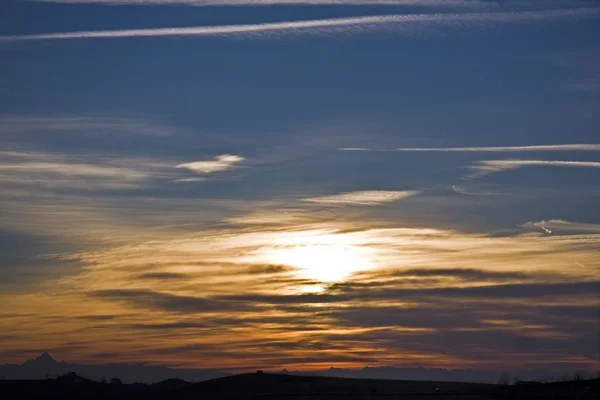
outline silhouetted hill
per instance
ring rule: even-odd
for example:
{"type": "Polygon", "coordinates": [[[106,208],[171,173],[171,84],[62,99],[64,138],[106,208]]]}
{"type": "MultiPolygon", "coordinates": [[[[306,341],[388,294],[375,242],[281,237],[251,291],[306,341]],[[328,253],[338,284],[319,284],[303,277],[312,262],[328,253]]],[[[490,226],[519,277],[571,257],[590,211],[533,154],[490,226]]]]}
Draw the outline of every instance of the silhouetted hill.
{"type": "Polygon", "coordinates": [[[218,394],[229,393],[240,396],[246,393],[260,393],[264,395],[313,395],[320,394],[358,396],[385,395],[425,393],[434,394],[437,387],[444,393],[482,394],[497,393],[500,387],[497,385],[473,383],[411,381],[340,378],[330,377],[265,374],[245,374],[233,376],[197,383],[190,389],[207,396],[214,395],[216,399],[218,394]]]}
{"type": "Polygon", "coordinates": [[[229,375],[221,371],[198,369],[175,369],[162,366],[155,366],[140,364],[118,364],[88,365],[73,363],[68,363],[64,361],[58,362],[46,352],[36,358],[25,362],[21,365],[13,364],[7,364],[0,366],[0,376],[4,379],[18,379],[37,380],[62,375],[73,372],[97,381],[106,380],[117,377],[126,383],[140,382],[149,383],[164,381],[168,379],[178,379],[188,381],[201,381],[229,375]]]}
{"type": "Polygon", "coordinates": [[[249,400],[270,399],[284,399],[304,400],[332,399],[365,400],[410,398],[415,400],[438,399],[487,400],[496,399],[517,400],[524,399],[569,399],[588,400],[597,399],[600,394],[600,379],[543,384],[507,386],[471,383],[377,380],[266,374],[245,374],[216,379],[195,384],[176,379],[172,379],[151,385],[137,384],[99,383],[80,377],[75,374],[69,374],[59,378],[31,381],[18,380],[8,381],[0,381],[0,394],[5,400],[22,399],[157,399],[249,400]]]}
{"type": "MultiPolygon", "coordinates": [[[[307,376],[318,376],[363,379],[383,379],[417,381],[436,381],[459,382],[486,383],[498,383],[500,378],[505,372],[509,372],[510,378],[518,378],[524,380],[546,380],[565,376],[565,371],[532,369],[524,370],[514,370],[504,371],[464,369],[423,368],[421,367],[404,368],[384,366],[380,367],[365,367],[361,369],[352,369],[330,368],[326,370],[318,371],[297,371],[284,369],[278,373],[285,374],[307,376]]],[[[586,376],[594,376],[594,374],[588,371],[586,376]]]]}
{"type": "MultiPolygon", "coordinates": [[[[7,364],[0,366],[0,377],[7,379],[43,379],[49,377],[53,377],[71,372],[99,381],[103,379],[109,380],[116,377],[127,383],[139,382],[148,383],[153,383],[171,379],[179,379],[190,382],[198,382],[229,375],[223,371],[204,369],[176,369],[160,366],[154,366],[139,364],[120,364],[88,365],[64,362],[56,362],[49,353],[44,353],[38,357],[25,362],[21,365],[13,364],[7,364]]],[[[365,367],[361,369],[346,369],[334,368],[318,371],[289,371],[284,369],[279,373],[288,375],[333,377],[363,379],[384,379],[418,381],[435,381],[489,383],[497,383],[503,371],[476,370],[468,369],[413,368],[384,367],[365,367]]],[[[510,376],[526,380],[535,380],[544,377],[552,377],[565,376],[563,371],[524,370],[518,371],[512,370],[510,376]]]]}
{"type": "MultiPolygon", "coordinates": [[[[97,381],[105,380],[109,381],[113,378],[118,378],[125,383],[141,382],[146,383],[155,383],[169,380],[173,386],[177,380],[189,382],[200,382],[215,378],[225,377],[230,375],[221,371],[205,369],[178,369],[140,364],[117,364],[89,365],[70,363],[64,361],[58,362],[49,354],[45,352],[36,358],[25,362],[21,365],[13,364],[6,364],[0,367],[0,377],[7,379],[21,379],[36,380],[63,375],[71,371],[97,381]]],[[[413,381],[459,382],[486,383],[497,383],[503,371],[495,371],[464,369],[419,368],[401,368],[382,366],[384,367],[365,367],[361,369],[346,369],[334,368],[318,371],[295,371],[281,370],[280,375],[308,376],[312,378],[319,377],[330,377],[360,379],[379,379],[413,381]]],[[[563,372],[556,371],[552,372],[539,370],[525,370],[517,371],[513,370],[510,377],[517,377],[523,380],[533,380],[563,376],[563,372]]]]}

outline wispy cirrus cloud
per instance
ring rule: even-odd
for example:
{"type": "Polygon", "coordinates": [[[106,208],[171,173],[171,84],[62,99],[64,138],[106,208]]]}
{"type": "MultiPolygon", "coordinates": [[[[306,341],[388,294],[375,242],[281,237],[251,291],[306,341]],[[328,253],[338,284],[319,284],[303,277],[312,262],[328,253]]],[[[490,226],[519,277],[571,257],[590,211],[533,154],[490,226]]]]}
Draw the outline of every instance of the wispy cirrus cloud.
{"type": "MultiPolygon", "coordinates": [[[[249,362],[275,368],[292,362],[305,368],[312,362],[332,363],[331,348],[342,354],[370,353],[375,345],[382,352],[374,362],[387,364],[412,363],[439,366],[441,357],[450,355],[464,364],[488,361],[492,352],[495,364],[504,365],[518,353],[518,363],[560,361],[568,354],[581,354],[580,364],[590,366],[596,361],[588,349],[595,344],[598,278],[598,270],[564,262],[571,258],[591,265],[597,258],[598,235],[546,236],[539,235],[493,236],[446,230],[411,228],[364,228],[359,221],[349,221],[326,229],[307,230],[304,222],[290,222],[283,231],[269,227],[253,230],[231,227],[196,231],[190,235],[168,235],[147,240],[136,237],[125,244],[65,255],[86,267],[52,285],[53,293],[16,297],[14,314],[42,307],[47,318],[30,315],[4,320],[12,349],[23,347],[34,338],[45,343],[60,343],[58,332],[70,332],[86,350],[109,349],[125,358],[133,356],[131,343],[145,343],[139,354],[166,362],[192,363],[213,349],[210,366],[247,366],[249,362]],[[365,249],[373,260],[369,268],[326,284],[306,278],[334,266],[343,250],[365,249]],[[311,248],[323,257],[329,248],[338,249],[331,265],[310,266],[319,259],[288,258],[289,264],[273,264],[283,252],[296,256],[311,248]],[[72,320],[75,315],[103,314],[109,306],[114,316],[109,318],[72,320]],[[439,341],[439,335],[453,335],[453,341],[464,345],[450,349],[439,341]],[[165,342],[175,342],[183,348],[199,346],[203,355],[179,351],[165,342]],[[470,350],[483,340],[488,340],[485,354],[470,350]],[[105,333],[119,334],[120,342],[107,342],[105,333]],[[305,292],[306,285],[321,285],[322,292],[305,292]],[[265,342],[277,357],[264,358],[265,342]],[[222,335],[223,330],[235,329],[236,335],[222,335]],[[79,337],[73,327],[82,329],[79,337]],[[311,359],[303,359],[308,350],[311,359]]],[[[366,358],[360,356],[351,365],[363,367],[366,358]]],[[[338,268],[349,268],[340,262],[338,268]]]]}
{"type": "Polygon", "coordinates": [[[168,181],[175,182],[199,182],[207,180],[206,176],[190,176],[180,169],[184,169],[199,174],[208,174],[232,169],[246,158],[233,155],[221,155],[210,161],[201,161],[175,165],[172,159],[157,160],[144,158],[91,153],[61,154],[31,151],[1,151],[0,155],[3,159],[0,163],[0,183],[13,187],[24,187],[65,188],[98,190],[107,189],[135,189],[155,183],[168,181]]]}
{"type": "Polygon", "coordinates": [[[458,194],[472,196],[491,196],[500,195],[501,193],[489,191],[473,191],[466,188],[462,186],[457,185],[453,185],[452,188],[453,191],[458,194]]]}
{"type": "Polygon", "coordinates": [[[236,168],[238,164],[246,160],[244,157],[236,155],[224,154],[215,157],[213,160],[207,161],[198,161],[176,165],[176,168],[183,168],[199,174],[207,174],[225,171],[236,168]]]}
{"type": "Polygon", "coordinates": [[[479,26],[483,23],[499,23],[549,21],[573,18],[600,17],[600,8],[586,8],[514,12],[474,13],[403,14],[394,14],[345,18],[339,18],[250,24],[182,27],[87,31],[4,36],[0,36],[0,42],[75,39],[181,36],[244,36],[258,38],[276,37],[286,35],[322,35],[330,33],[340,33],[347,32],[352,33],[371,32],[379,30],[402,31],[410,30],[417,25],[429,24],[435,26],[443,24],[464,28],[471,24],[479,26]]]}
{"type": "Polygon", "coordinates": [[[80,156],[20,151],[6,151],[0,153],[3,159],[0,163],[0,183],[9,186],[41,186],[49,188],[113,189],[130,189],[139,187],[143,181],[159,175],[158,170],[167,166],[157,164],[148,160],[128,160],[99,157],[91,155],[80,156]]]}
{"type": "Polygon", "coordinates": [[[517,146],[495,146],[473,147],[425,147],[421,148],[417,147],[407,148],[383,149],[355,147],[340,148],[337,150],[346,151],[378,151],[415,152],[541,152],[564,151],[600,151],[600,144],[558,144],[554,145],[539,145],[517,146]]]}
{"type": "Polygon", "coordinates": [[[160,124],[155,124],[147,121],[134,118],[104,117],[82,116],[51,116],[29,115],[5,115],[0,117],[0,133],[5,137],[13,135],[17,137],[24,134],[45,133],[97,134],[113,133],[118,134],[120,133],[153,136],[168,136],[175,133],[175,128],[160,124]]]}
{"type": "Polygon", "coordinates": [[[256,6],[279,5],[399,5],[422,6],[440,6],[481,7],[490,5],[480,0],[32,0],[32,1],[53,3],[76,4],[98,4],[121,5],[178,5],[201,6],[256,6]]]}
{"type": "Polygon", "coordinates": [[[400,200],[419,194],[421,191],[408,190],[410,191],[360,191],[344,193],[328,196],[317,197],[302,199],[302,201],[327,205],[366,205],[370,206],[394,202],[400,200]]]}
{"type": "Polygon", "coordinates": [[[470,167],[473,172],[474,170],[474,177],[478,177],[490,174],[523,168],[536,166],[557,167],[586,168],[600,168],[600,162],[594,161],[568,161],[546,160],[532,160],[510,159],[504,160],[491,160],[477,161],[470,167]]]}
{"type": "Polygon", "coordinates": [[[192,177],[190,178],[182,178],[174,180],[174,182],[179,183],[201,182],[207,181],[207,178],[205,177],[192,177]]]}
{"type": "Polygon", "coordinates": [[[568,221],[557,219],[542,221],[533,221],[518,225],[521,227],[527,229],[539,229],[549,234],[558,233],[562,234],[569,233],[576,233],[583,234],[585,233],[596,234],[600,233],[600,224],[585,223],[568,221]]]}
{"type": "Polygon", "coordinates": [[[175,5],[223,7],[236,6],[259,6],[282,5],[340,5],[370,5],[393,6],[440,7],[483,8],[496,9],[513,5],[520,7],[535,6],[539,7],[566,6],[580,6],[593,4],[592,0],[547,0],[542,3],[533,1],[507,0],[497,2],[481,0],[28,0],[36,2],[71,4],[94,4],[117,5],[175,5]]]}

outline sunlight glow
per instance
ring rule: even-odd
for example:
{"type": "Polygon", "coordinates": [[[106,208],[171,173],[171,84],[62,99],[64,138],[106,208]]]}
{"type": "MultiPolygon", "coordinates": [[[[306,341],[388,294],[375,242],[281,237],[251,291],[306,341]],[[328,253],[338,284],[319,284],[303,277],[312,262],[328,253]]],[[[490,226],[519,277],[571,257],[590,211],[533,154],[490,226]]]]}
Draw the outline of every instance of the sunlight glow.
{"type": "Polygon", "coordinates": [[[270,256],[272,263],[286,265],[298,268],[301,276],[307,279],[312,279],[327,282],[339,281],[343,280],[353,273],[371,268],[370,251],[366,248],[354,245],[330,244],[321,244],[317,245],[299,245],[287,248],[275,249],[270,256]]]}

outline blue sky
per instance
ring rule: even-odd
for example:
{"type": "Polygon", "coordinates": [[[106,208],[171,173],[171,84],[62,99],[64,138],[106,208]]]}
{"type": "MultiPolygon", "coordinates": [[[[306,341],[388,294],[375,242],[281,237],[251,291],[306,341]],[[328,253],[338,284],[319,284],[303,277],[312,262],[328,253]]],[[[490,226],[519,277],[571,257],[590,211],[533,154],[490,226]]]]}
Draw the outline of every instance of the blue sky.
{"type": "MultiPolygon", "coordinates": [[[[82,361],[103,361],[111,351],[129,360],[195,367],[202,357],[183,360],[176,349],[195,341],[193,332],[171,334],[172,352],[152,346],[152,330],[144,348],[126,351],[100,334],[93,344],[74,333],[93,328],[77,316],[113,312],[110,325],[92,329],[118,329],[125,342],[132,337],[131,315],[141,308],[152,321],[216,320],[223,315],[203,309],[198,299],[235,303],[240,296],[339,295],[327,317],[315,325],[346,327],[348,335],[363,335],[365,346],[326,336],[336,350],[301,356],[308,348],[281,345],[274,360],[250,352],[247,358],[260,367],[290,365],[311,368],[326,363],[349,367],[367,363],[343,354],[371,354],[372,346],[397,352],[397,341],[379,336],[381,324],[335,314],[354,302],[340,293],[339,285],[405,290],[464,289],[492,284],[511,301],[512,285],[556,285],[562,280],[581,285],[581,302],[566,298],[559,305],[584,318],[561,324],[519,314],[498,323],[484,307],[476,325],[490,336],[507,333],[506,326],[546,326],[528,337],[546,350],[562,340],[561,352],[531,359],[518,345],[504,363],[594,367],[592,334],[578,335],[582,329],[598,334],[589,290],[599,285],[599,125],[600,77],[598,49],[600,7],[597,1],[419,1],[217,1],[5,0],[0,7],[0,197],[1,299],[10,306],[0,316],[10,328],[11,348],[0,348],[0,358],[19,360],[43,347],[82,361]],[[55,337],[57,325],[40,326],[37,334],[24,337],[18,325],[37,315],[52,315],[70,342],[55,337]],[[403,274],[416,268],[455,271],[439,273],[434,282],[390,279],[390,271],[403,274]],[[489,273],[486,279],[466,278],[465,268],[489,273]],[[426,250],[403,251],[402,243],[422,242],[426,250]],[[462,262],[439,255],[444,248],[460,252],[462,262]],[[259,273],[237,270],[258,265],[279,266],[259,273]],[[60,304],[85,299],[77,309],[66,313],[60,304]],[[492,250],[507,245],[505,261],[492,250]],[[227,276],[222,290],[217,282],[219,275],[227,276]],[[156,301],[140,301],[141,292],[156,301]],[[514,271],[512,278],[497,274],[514,271]]],[[[256,299],[270,307],[282,329],[268,337],[282,341],[295,331],[305,340],[326,340],[297,329],[298,309],[280,310],[278,300],[256,299]]],[[[425,364],[489,366],[481,353],[446,353],[423,340],[423,350],[435,353],[425,364]]],[[[426,327],[474,349],[481,339],[432,322],[426,327]]],[[[219,310],[237,315],[216,325],[234,330],[246,330],[243,321],[259,311],[233,307],[219,310]]],[[[226,351],[214,351],[214,367],[240,368],[226,351]]],[[[196,331],[219,345],[243,349],[245,344],[219,341],[215,328],[196,331]]],[[[249,327],[242,336],[251,342],[267,320],[249,327]]],[[[386,326],[391,332],[410,325],[409,316],[386,326]]],[[[388,295],[371,299],[382,310],[390,305],[388,295]]],[[[381,363],[397,365],[399,360],[384,356],[381,363]]]]}

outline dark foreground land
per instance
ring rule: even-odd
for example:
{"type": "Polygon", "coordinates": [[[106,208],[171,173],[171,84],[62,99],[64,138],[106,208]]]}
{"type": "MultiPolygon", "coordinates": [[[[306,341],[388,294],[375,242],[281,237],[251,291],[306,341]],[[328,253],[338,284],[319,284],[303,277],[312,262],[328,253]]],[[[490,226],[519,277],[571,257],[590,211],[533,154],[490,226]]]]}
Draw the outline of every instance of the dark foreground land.
{"type": "Polygon", "coordinates": [[[540,384],[533,383],[509,386],[469,383],[412,381],[353,379],[266,374],[244,374],[195,383],[190,383],[180,380],[174,379],[150,385],[140,384],[102,383],[93,381],[73,375],[52,379],[33,381],[0,380],[0,398],[8,400],[17,399],[191,399],[207,400],[218,399],[262,400],[289,399],[299,400],[338,399],[358,400],[379,399],[412,399],[416,400],[443,399],[479,400],[492,399],[600,399],[600,379],[540,384]]]}

